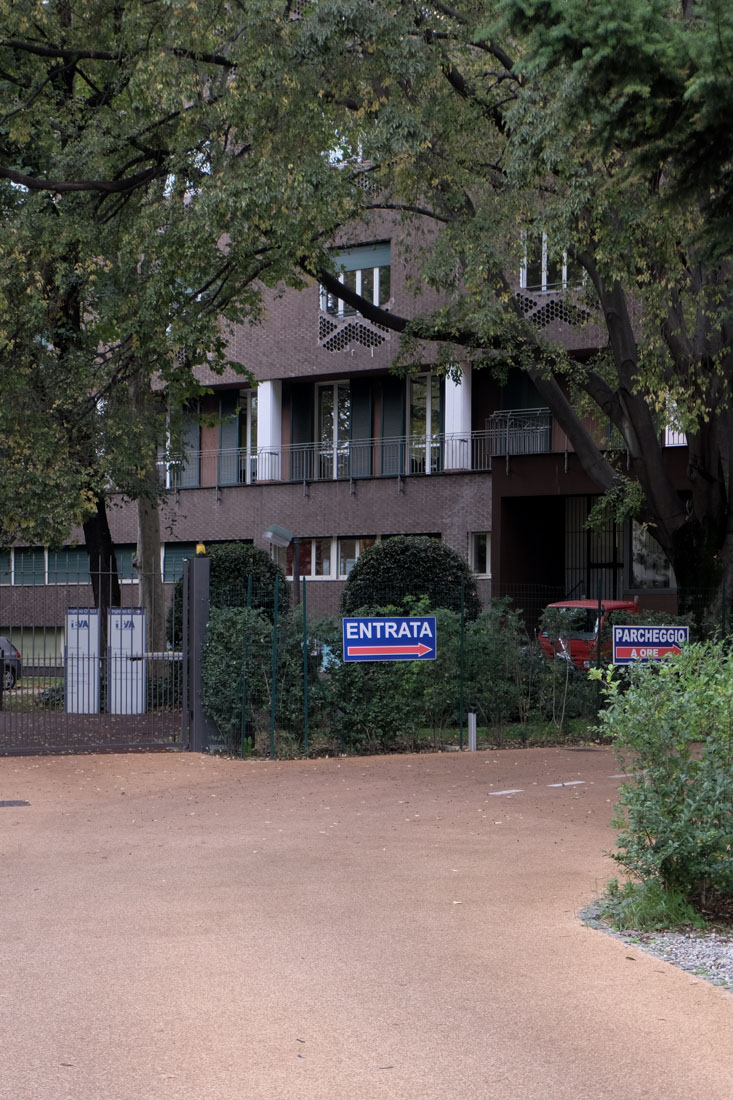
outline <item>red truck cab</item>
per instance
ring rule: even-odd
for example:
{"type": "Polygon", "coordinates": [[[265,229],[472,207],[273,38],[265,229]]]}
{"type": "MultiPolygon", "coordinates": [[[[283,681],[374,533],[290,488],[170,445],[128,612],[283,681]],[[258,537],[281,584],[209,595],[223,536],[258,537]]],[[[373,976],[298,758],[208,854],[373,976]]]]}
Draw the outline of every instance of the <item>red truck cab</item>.
{"type": "MultiPolygon", "coordinates": [[[[538,640],[542,651],[548,658],[562,657],[569,660],[581,670],[586,670],[595,665],[597,660],[599,634],[602,635],[610,614],[614,612],[623,612],[633,616],[639,612],[638,600],[629,601],[619,600],[601,600],[601,621],[598,615],[599,601],[590,599],[560,601],[549,605],[543,614],[538,640]]],[[[601,655],[604,660],[611,660],[612,644],[610,638],[601,642],[601,655]]]]}

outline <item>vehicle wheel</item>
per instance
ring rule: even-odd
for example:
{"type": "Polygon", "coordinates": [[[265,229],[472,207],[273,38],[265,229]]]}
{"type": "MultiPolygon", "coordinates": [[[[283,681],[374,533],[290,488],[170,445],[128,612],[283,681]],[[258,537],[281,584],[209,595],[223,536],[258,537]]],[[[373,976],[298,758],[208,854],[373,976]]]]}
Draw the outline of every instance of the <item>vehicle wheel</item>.
{"type": "Polygon", "coordinates": [[[5,667],[3,682],[3,689],[7,691],[11,690],[15,684],[15,673],[13,669],[5,667]]]}

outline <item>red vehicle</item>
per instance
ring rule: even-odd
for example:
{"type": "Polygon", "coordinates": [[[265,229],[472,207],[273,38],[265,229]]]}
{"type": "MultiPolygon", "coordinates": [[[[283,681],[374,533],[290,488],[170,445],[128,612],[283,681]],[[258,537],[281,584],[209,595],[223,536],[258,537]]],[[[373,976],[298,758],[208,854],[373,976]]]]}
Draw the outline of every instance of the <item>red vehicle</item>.
{"type": "MultiPolygon", "coordinates": [[[[601,634],[608,622],[608,616],[613,612],[623,612],[633,616],[639,612],[638,600],[631,601],[617,600],[601,600],[601,622],[598,621],[598,600],[583,599],[561,601],[548,605],[543,615],[538,638],[542,652],[549,658],[559,657],[569,660],[580,669],[586,670],[596,664],[599,629],[601,634]]],[[[604,661],[610,660],[612,653],[611,637],[601,643],[601,655],[604,661]]]]}

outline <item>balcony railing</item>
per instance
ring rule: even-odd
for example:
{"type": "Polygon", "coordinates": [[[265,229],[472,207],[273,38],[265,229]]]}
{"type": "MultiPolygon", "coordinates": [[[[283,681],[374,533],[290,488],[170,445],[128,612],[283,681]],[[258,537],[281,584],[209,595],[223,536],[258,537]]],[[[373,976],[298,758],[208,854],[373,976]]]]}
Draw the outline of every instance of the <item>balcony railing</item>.
{"type": "Polygon", "coordinates": [[[485,430],[468,433],[436,433],[432,435],[350,440],[338,444],[318,442],[260,449],[254,452],[234,448],[215,451],[191,451],[184,457],[159,463],[161,482],[171,488],[238,485],[277,481],[293,482],[431,475],[454,471],[489,471],[493,457],[542,453],[550,450],[550,415],[547,409],[495,413],[487,419],[485,430]]]}
{"type": "MultiPolygon", "coordinates": [[[[300,482],[435,475],[450,472],[490,472],[493,459],[570,450],[566,437],[553,426],[549,409],[537,409],[498,411],[486,419],[484,430],[467,433],[436,433],[430,436],[408,436],[348,440],[338,444],[317,442],[261,449],[251,452],[238,448],[204,451],[191,451],[185,456],[158,463],[160,482],[168,488],[245,485],[265,482],[300,482]]],[[[678,446],[685,442],[684,436],[667,432],[665,446],[678,446]]]]}

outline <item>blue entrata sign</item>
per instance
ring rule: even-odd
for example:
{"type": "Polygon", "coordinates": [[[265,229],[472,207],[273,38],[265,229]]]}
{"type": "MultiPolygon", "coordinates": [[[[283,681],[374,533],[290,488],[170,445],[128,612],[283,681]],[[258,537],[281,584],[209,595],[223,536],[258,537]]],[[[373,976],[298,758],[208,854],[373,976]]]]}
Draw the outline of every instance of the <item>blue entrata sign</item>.
{"type": "Polygon", "coordinates": [[[624,625],[613,627],[613,664],[624,664],[664,660],[681,653],[681,647],[689,641],[689,626],[640,626],[624,625]]]}
{"type": "Polygon", "coordinates": [[[343,618],[343,649],[344,661],[394,661],[431,660],[436,658],[436,617],[417,617],[343,618]]]}

